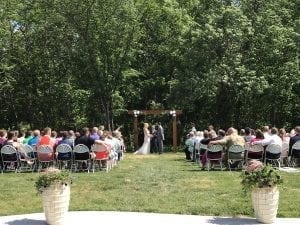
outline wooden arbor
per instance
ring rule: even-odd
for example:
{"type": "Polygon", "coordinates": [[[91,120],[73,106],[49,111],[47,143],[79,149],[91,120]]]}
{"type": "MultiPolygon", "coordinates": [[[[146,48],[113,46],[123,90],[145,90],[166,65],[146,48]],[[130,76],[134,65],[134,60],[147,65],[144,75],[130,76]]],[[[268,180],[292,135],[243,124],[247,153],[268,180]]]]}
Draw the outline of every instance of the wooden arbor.
{"type": "Polygon", "coordinates": [[[182,110],[162,110],[154,109],[152,110],[128,110],[128,114],[134,116],[134,122],[133,120],[134,126],[134,146],[137,150],[138,144],[138,116],[141,115],[171,115],[173,119],[173,126],[172,124],[173,130],[172,134],[173,138],[173,151],[176,152],[177,148],[177,118],[176,120],[177,115],[178,115],[182,114],[182,110]]]}

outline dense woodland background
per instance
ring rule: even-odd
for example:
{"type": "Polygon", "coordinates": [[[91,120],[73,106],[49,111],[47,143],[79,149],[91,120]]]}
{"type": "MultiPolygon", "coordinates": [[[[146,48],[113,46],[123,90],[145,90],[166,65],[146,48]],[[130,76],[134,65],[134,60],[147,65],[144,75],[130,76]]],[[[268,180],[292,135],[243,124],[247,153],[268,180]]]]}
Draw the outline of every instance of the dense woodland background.
{"type": "MultiPolygon", "coordinates": [[[[289,128],[300,123],[300,75],[299,71],[300,27],[300,0],[294,0],[47,0],[0,0],[0,127],[12,129],[27,127],[32,128],[50,126],[55,129],[77,129],[85,125],[91,126],[103,124],[112,129],[120,125],[129,132],[133,118],[127,115],[127,109],[183,109],[183,115],[179,117],[181,127],[187,126],[193,121],[200,130],[210,124],[225,128],[232,125],[239,128],[247,126],[256,127],[266,124],[289,128]]],[[[171,116],[139,117],[140,121],[163,121],[170,124],[171,116]]]]}

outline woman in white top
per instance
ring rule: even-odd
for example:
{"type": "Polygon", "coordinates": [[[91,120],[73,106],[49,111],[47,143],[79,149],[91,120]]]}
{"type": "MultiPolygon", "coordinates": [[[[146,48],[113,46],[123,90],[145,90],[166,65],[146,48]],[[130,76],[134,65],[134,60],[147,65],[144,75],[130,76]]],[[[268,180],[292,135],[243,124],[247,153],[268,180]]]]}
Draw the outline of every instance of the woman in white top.
{"type": "Polygon", "coordinates": [[[144,123],[143,132],[144,130],[144,140],[143,144],[138,150],[133,153],[136,154],[140,154],[144,155],[146,154],[150,154],[150,143],[151,135],[149,129],[148,130],[149,125],[148,123],[144,123]]]}

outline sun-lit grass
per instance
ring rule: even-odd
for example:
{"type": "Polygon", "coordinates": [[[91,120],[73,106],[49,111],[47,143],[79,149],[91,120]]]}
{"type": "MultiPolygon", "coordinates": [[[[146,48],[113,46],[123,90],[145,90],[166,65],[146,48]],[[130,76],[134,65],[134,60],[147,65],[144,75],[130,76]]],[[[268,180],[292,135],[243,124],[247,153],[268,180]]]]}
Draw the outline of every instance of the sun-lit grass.
{"type": "MultiPolygon", "coordinates": [[[[169,213],[206,215],[247,216],[254,216],[249,196],[244,196],[241,189],[239,172],[217,171],[200,171],[197,165],[185,161],[182,153],[170,153],[161,155],[136,156],[128,153],[119,166],[108,173],[102,171],[94,173],[78,173],[73,175],[74,180],[71,190],[71,197],[70,210],[76,210],[135,211],[169,213]]],[[[34,188],[34,184],[37,174],[25,173],[18,174],[8,173],[0,175],[0,215],[5,215],[42,212],[41,200],[34,188]]],[[[300,197],[300,174],[282,173],[284,180],[284,188],[280,193],[279,217],[300,217],[300,197]]]]}

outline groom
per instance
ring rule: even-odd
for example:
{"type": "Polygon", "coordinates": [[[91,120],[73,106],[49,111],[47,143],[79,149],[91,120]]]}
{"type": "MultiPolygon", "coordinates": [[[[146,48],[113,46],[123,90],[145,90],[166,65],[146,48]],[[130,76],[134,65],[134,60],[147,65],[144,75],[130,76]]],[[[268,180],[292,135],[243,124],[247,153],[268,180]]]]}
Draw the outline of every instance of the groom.
{"type": "Polygon", "coordinates": [[[164,135],[164,131],[162,126],[160,122],[156,125],[156,127],[155,128],[157,132],[156,139],[157,137],[158,150],[159,154],[162,154],[163,152],[163,147],[164,135]]]}

